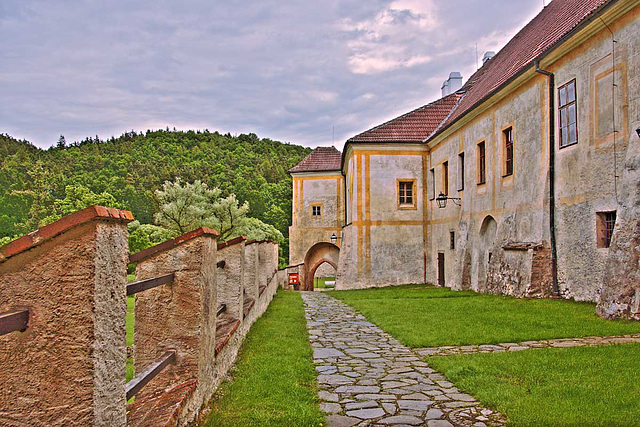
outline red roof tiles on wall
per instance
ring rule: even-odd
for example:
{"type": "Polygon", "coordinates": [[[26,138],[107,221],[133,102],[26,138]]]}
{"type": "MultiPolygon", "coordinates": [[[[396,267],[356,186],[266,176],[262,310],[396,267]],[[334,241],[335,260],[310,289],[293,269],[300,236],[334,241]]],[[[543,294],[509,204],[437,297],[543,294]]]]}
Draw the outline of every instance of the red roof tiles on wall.
{"type": "Polygon", "coordinates": [[[461,98],[461,95],[454,93],[389,121],[366,131],[348,140],[349,142],[422,142],[446,119],[461,98]]]}
{"type": "Polygon", "coordinates": [[[322,171],[341,170],[341,152],[334,147],[318,147],[297,165],[288,172],[305,172],[322,171]]]}

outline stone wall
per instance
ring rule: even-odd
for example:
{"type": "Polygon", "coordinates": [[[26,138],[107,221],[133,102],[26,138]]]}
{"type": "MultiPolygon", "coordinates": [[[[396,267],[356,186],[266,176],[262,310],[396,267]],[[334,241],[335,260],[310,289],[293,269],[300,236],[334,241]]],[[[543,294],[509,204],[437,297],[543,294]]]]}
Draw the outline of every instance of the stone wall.
{"type": "Polygon", "coordinates": [[[21,308],[29,310],[29,322],[26,332],[13,332],[0,337],[0,400],[4,402],[0,411],[0,425],[27,425],[40,426],[73,425],[120,426],[125,425],[125,392],[124,385],[126,360],[125,337],[125,323],[126,305],[125,290],[128,249],[128,233],[125,223],[133,219],[129,212],[93,206],[68,216],[0,248],[0,313],[21,308]]]}
{"type": "Polygon", "coordinates": [[[218,245],[217,291],[218,293],[217,302],[218,306],[225,305],[226,309],[225,314],[234,319],[242,319],[244,296],[243,298],[245,271],[245,238],[241,237],[218,245]],[[220,261],[224,261],[224,265],[220,265],[220,261]]]}

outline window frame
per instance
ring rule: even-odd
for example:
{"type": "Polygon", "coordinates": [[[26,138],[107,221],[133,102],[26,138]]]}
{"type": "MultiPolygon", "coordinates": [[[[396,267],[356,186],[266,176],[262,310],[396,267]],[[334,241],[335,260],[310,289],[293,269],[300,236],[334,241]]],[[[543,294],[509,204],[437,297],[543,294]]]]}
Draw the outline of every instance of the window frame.
{"type": "Polygon", "coordinates": [[[449,236],[450,240],[450,250],[455,250],[455,238],[456,240],[455,232],[454,230],[450,230],[449,236]]]}
{"type": "Polygon", "coordinates": [[[464,151],[458,154],[458,186],[457,191],[463,191],[464,189],[465,171],[464,172],[465,162],[465,155],[464,151]]]}
{"type": "Polygon", "coordinates": [[[449,194],[449,164],[448,160],[442,163],[442,188],[441,192],[446,196],[450,195],[449,194]]]}
{"type": "MultiPolygon", "coordinates": [[[[413,210],[417,209],[417,180],[412,178],[398,178],[396,181],[396,187],[397,195],[396,199],[397,203],[397,209],[402,210],[413,210]],[[411,203],[401,203],[401,184],[411,184],[411,203]]],[[[404,196],[406,199],[406,194],[404,196]]]]}
{"type": "MultiPolygon", "coordinates": [[[[579,139],[578,130],[578,114],[577,91],[577,82],[575,78],[558,87],[557,94],[557,99],[558,105],[557,109],[558,121],[558,147],[561,149],[578,144],[579,139]],[[567,119],[567,126],[565,126],[567,130],[567,137],[569,134],[570,125],[569,120],[569,116],[568,112],[571,105],[574,105],[575,117],[575,122],[573,123],[575,126],[575,141],[564,144],[563,143],[562,135],[563,125],[561,118],[563,109],[566,113],[567,119]],[[573,82],[574,98],[573,102],[566,102],[565,104],[561,104],[561,91],[567,89],[573,82]]],[[[565,95],[565,100],[568,100],[568,91],[565,95]]]]}
{"type": "Polygon", "coordinates": [[[615,231],[615,223],[617,219],[617,211],[615,210],[608,211],[596,212],[596,244],[598,248],[606,249],[610,247],[614,231],[615,231]]]}
{"type": "Polygon", "coordinates": [[[323,203],[311,203],[310,206],[311,218],[314,219],[322,219],[323,217],[323,211],[324,211],[323,207],[323,203]],[[320,212],[320,214],[319,215],[315,215],[314,212],[314,208],[319,208],[320,212]]]}
{"type": "Polygon", "coordinates": [[[502,177],[506,178],[510,177],[514,175],[514,152],[515,154],[514,145],[514,136],[513,127],[514,126],[510,125],[502,129],[503,163],[503,172],[502,177]],[[509,172],[509,165],[511,166],[511,170],[509,172]]]}
{"type": "Polygon", "coordinates": [[[482,140],[476,144],[477,171],[477,175],[476,177],[478,186],[487,184],[486,183],[486,140],[482,140]]]}
{"type": "Polygon", "coordinates": [[[435,177],[435,170],[436,169],[432,168],[429,170],[428,183],[429,200],[433,200],[436,198],[435,177]]]}

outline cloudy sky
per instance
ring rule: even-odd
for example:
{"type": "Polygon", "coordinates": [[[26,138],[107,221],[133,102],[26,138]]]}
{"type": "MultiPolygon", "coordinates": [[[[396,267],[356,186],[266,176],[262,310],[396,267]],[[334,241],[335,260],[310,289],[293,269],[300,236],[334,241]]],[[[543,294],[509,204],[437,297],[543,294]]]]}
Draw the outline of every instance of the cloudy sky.
{"type": "Polygon", "coordinates": [[[331,145],[334,127],[336,146],[340,148],[346,138],[439,97],[440,87],[450,71],[461,71],[465,80],[476,68],[476,43],[480,58],[486,50],[497,50],[542,8],[542,0],[334,0],[312,1],[267,0],[225,1],[203,0],[108,0],[1,0],[0,11],[0,132],[29,140],[43,148],[55,143],[62,133],[69,142],[98,134],[102,139],[128,131],[163,128],[208,129],[235,134],[253,132],[260,136],[310,146],[331,145]]]}

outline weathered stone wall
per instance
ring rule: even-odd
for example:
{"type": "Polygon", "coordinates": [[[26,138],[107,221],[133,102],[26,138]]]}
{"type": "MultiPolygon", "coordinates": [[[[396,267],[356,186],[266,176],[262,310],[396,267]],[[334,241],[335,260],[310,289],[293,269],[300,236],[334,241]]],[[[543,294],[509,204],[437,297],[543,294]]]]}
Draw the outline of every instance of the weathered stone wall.
{"type": "Polygon", "coordinates": [[[210,397],[214,390],[212,375],[214,371],[216,330],[217,291],[216,287],[217,233],[207,229],[199,229],[178,238],[180,242],[159,252],[153,253],[138,262],[136,269],[136,279],[142,280],[172,273],[176,275],[173,282],[136,294],[135,312],[136,316],[134,340],[135,344],[134,358],[136,374],[155,361],[169,349],[177,352],[175,365],[168,367],[152,380],[137,396],[141,398],[156,391],[194,378],[198,380],[197,386],[189,405],[183,410],[183,417],[190,418],[195,415],[204,401],[210,397]]]}
{"type": "Polygon", "coordinates": [[[245,271],[245,245],[244,238],[235,242],[218,245],[217,257],[218,261],[224,261],[224,267],[217,267],[217,302],[218,306],[226,304],[226,315],[234,319],[242,319],[243,307],[244,298],[243,298],[245,271]]]}
{"type": "Polygon", "coordinates": [[[347,153],[346,191],[347,195],[347,225],[344,229],[336,289],[347,289],[423,282],[425,269],[424,260],[425,252],[424,213],[424,182],[423,165],[426,152],[422,145],[403,145],[399,151],[396,144],[362,145],[355,147],[349,146],[347,153]],[[403,207],[398,205],[398,180],[415,180],[415,207],[403,207]]]}
{"type": "MultiPolygon", "coordinates": [[[[607,266],[603,282],[603,288],[597,310],[598,315],[608,318],[623,318],[640,320],[640,138],[632,137],[626,159],[620,187],[620,198],[621,202],[618,207],[618,214],[612,244],[608,256],[607,266]]],[[[634,122],[640,128],[640,110],[638,106],[640,102],[636,102],[634,122]]]]}
{"type": "Polygon", "coordinates": [[[133,218],[130,213],[101,207],[91,207],[70,215],[0,249],[0,312],[21,309],[29,309],[29,322],[26,332],[14,332],[0,337],[0,399],[3,403],[0,412],[0,425],[66,426],[71,425],[120,426],[125,425],[125,325],[126,303],[125,290],[128,255],[128,233],[125,223],[133,218]]]}

